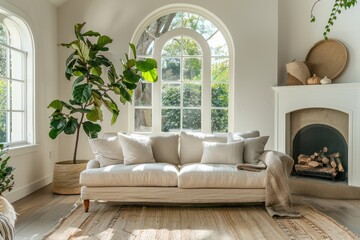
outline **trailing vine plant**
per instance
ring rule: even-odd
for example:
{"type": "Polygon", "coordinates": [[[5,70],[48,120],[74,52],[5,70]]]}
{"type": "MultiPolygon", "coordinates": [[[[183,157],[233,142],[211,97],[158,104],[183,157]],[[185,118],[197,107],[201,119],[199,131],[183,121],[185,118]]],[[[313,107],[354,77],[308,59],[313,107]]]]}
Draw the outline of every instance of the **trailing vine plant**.
{"type": "MultiPolygon", "coordinates": [[[[331,28],[334,24],[334,23],[337,19],[338,15],[342,13],[343,10],[346,10],[356,5],[357,4],[357,0],[335,0],[333,7],[331,10],[331,12],[327,23],[324,30],[323,35],[326,40],[328,39],[328,34],[330,33],[331,29],[331,28]]],[[[316,18],[314,14],[313,14],[315,6],[322,0],[316,0],[312,7],[311,12],[310,22],[315,22],[316,20],[316,18]]]]}

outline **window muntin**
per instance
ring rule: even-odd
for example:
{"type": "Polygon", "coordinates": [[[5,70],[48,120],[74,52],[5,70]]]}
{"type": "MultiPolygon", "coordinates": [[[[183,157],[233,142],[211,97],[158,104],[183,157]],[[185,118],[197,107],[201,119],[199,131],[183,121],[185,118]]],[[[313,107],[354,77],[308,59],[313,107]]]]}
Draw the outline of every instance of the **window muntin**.
{"type": "MultiPolygon", "coordinates": [[[[229,67],[229,50],[225,39],[222,33],[213,23],[202,16],[194,13],[179,11],[160,17],[147,26],[141,35],[137,44],[137,52],[142,57],[153,57],[159,62],[160,81],[147,88],[158,94],[152,94],[153,101],[145,107],[138,103],[135,95],[134,114],[134,131],[139,132],[152,132],[157,129],[163,132],[185,130],[211,132],[228,132],[229,116],[229,84],[230,80],[229,67]],[[204,61],[201,51],[202,45],[197,44],[198,48],[191,48],[195,52],[186,52],[181,45],[181,39],[188,39],[196,43],[191,37],[185,34],[172,38],[162,46],[160,57],[156,58],[154,51],[158,46],[158,40],[169,31],[187,29],[192,30],[201,35],[210,51],[209,61],[204,61]],[[146,107],[152,120],[150,125],[144,125],[140,111],[146,107]],[[171,97],[168,102],[164,102],[164,95],[167,91],[171,97]],[[209,67],[204,62],[210,62],[209,67]],[[203,124],[210,121],[210,124],[203,124]],[[209,76],[204,79],[204,75],[209,76]],[[197,70],[201,69],[201,73],[197,70]]],[[[150,98],[150,92],[140,93],[140,95],[145,95],[150,98]]]]}
{"type": "Polygon", "coordinates": [[[0,142],[13,145],[27,142],[27,130],[26,119],[27,115],[25,102],[26,96],[26,71],[27,53],[21,49],[21,41],[19,32],[15,30],[14,25],[11,21],[6,21],[6,27],[4,23],[0,23],[0,102],[0,142]]]}

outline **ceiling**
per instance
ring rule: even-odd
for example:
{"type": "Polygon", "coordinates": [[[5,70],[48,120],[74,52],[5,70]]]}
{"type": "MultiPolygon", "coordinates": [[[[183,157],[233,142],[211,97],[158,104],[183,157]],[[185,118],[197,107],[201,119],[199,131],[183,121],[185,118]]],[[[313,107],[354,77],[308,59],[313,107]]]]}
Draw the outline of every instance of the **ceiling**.
{"type": "Polygon", "coordinates": [[[69,0],[47,0],[57,6],[60,6],[67,1],[69,0]]]}

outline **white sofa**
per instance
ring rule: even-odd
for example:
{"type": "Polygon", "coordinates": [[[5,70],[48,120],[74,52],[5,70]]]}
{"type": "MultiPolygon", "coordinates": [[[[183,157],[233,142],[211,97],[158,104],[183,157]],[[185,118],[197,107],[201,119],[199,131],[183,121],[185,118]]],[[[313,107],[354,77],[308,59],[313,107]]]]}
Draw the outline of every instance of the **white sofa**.
{"type": "Polygon", "coordinates": [[[151,148],[140,149],[144,146],[135,146],[133,154],[140,154],[137,159],[132,158],[133,163],[126,161],[135,156],[128,153],[124,147],[128,143],[122,141],[124,137],[114,136],[108,139],[109,133],[104,139],[90,139],[90,144],[97,159],[90,160],[85,171],[80,174],[81,198],[84,202],[85,211],[89,210],[89,200],[117,201],[127,203],[232,203],[265,202],[265,180],[266,174],[265,170],[255,171],[238,170],[236,163],[263,163],[259,161],[268,137],[260,137],[258,131],[230,134],[226,136],[215,136],[183,133],[179,135],[147,137],[142,140],[150,142],[151,148]],[[147,157],[140,155],[148,150],[152,152],[153,158],[144,163],[140,160],[147,157]],[[241,149],[231,148],[229,142],[238,141],[242,142],[241,149]],[[233,154],[238,159],[231,162],[233,154]],[[209,147],[205,145],[210,143],[217,142],[209,147]],[[221,164],[224,160],[228,164],[221,164]],[[240,156],[236,155],[240,150],[240,156]]]}

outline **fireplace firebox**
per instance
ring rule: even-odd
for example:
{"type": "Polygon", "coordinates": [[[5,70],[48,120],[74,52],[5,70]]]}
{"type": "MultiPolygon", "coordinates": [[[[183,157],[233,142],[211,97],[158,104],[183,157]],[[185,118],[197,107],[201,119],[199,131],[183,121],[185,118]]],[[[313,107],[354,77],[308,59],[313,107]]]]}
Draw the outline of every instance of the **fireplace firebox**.
{"type": "Polygon", "coordinates": [[[347,181],[348,157],[348,148],[346,140],[338,130],[325,124],[311,124],[304,127],[298,131],[294,138],[292,147],[293,151],[293,156],[295,163],[294,174],[305,176],[329,178],[339,181],[347,181]]]}

